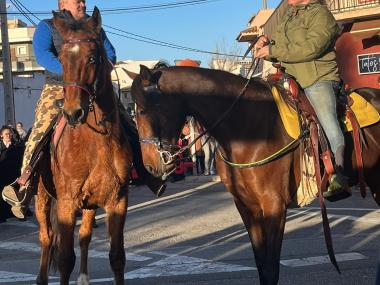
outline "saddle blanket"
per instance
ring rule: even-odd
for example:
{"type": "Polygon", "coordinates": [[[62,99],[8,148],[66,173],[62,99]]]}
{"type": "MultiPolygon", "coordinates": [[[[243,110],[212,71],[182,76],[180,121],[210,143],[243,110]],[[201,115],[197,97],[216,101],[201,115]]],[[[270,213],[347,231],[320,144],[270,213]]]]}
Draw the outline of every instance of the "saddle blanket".
{"type": "MultiPolygon", "coordinates": [[[[298,138],[300,134],[300,130],[296,111],[290,106],[284,100],[276,87],[272,87],[272,93],[278,108],[284,127],[287,131],[288,135],[294,139],[298,138]]],[[[361,128],[374,124],[380,121],[380,116],[377,110],[368,102],[361,96],[357,93],[353,92],[349,95],[353,100],[353,104],[351,108],[355,115],[358,121],[361,128]]],[[[350,122],[345,116],[342,120],[346,127],[344,131],[348,132],[353,130],[350,122]]]]}

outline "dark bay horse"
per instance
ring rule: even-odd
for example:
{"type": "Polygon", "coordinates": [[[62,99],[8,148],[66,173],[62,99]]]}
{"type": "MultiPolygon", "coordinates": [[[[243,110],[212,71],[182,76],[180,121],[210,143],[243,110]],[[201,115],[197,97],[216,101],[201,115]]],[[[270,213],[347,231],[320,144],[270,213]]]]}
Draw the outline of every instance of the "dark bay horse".
{"type": "MultiPolygon", "coordinates": [[[[222,71],[188,67],[171,67],[152,71],[142,65],[140,74],[135,76],[131,91],[136,104],[136,118],[142,147],[144,163],[151,173],[158,177],[170,172],[174,166],[173,154],[178,150],[175,145],[187,115],[195,116],[210,132],[220,145],[222,151],[229,160],[238,163],[246,163],[261,160],[271,155],[292,141],[285,131],[270,89],[266,83],[259,79],[252,80],[243,96],[236,103],[228,114],[216,127],[212,127],[231,106],[247,82],[244,78],[222,71]]],[[[267,164],[253,168],[239,169],[230,167],[218,158],[217,168],[223,182],[233,196],[234,201],[249,234],[254,253],[261,284],[277,284],[279,277],[279,262],[287,210],[295,194],[300,181],[300,146],[295,150],[267,164]]],[[[363,129],[368,145],[363,154],[366,181],[379,205],[380,203],[380,181],[378,177],[380,170],[380,123],[363,129]]],[[[347,170],[354,171],[357,167],[351,163],[352,147],[349,143],[347,149],[347,170]]],[[[372,97],[371,101],[380,110],[380,97],[372,97]]]]}
{"type": "Polygon", "coordinates": [[[53,248],[51,259],[56,261],[60,275],[60,284],[69,284],[70,275],[75,265],[74,234],[77,210],[83,209],[83,218],[79,233],[79,241],[81,249],[81,259],[79,284],[88,284],[87,255],[92,232],[92,228],[96,207],[103,207],[107,213],[108,231],[110,238],[110,263],[114,276],[115,284],[124,284],[125,251],[123,241],[123,230],[126,216],[128,183],[132,160],[132,154],[130,145],[121,127],[116,97],[114,95],[110,76],[111,68],[106,56],[101,35],[101,20],[99,10],[95,7],[92,17],[76,22],[70,14],[54,13],[54,25],[62,36],[63,42],[60,58],[63,66],[64,96],[63,113],[68,123],[63,132],[59,143],[49,159],[41,161],[38,193],[36,203],[36,213],[40,226],[41,257],[40,270],[37,281],[38,284],[47,284],[47,272],[50,252],[53,248]],[[52,199],[47,192],[56,197],[56,207],[52,207],[52,199]],[[52,218],[48,215],[51,210],[52,218]]]}

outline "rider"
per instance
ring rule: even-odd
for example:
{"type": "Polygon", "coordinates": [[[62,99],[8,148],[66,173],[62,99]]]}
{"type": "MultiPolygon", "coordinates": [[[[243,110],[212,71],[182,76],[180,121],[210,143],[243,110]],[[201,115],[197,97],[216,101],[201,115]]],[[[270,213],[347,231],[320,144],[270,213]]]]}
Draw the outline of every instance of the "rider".
{"type": "MultiPolygon", "coordinates": [[[[62,66],[58,58],[62,45],[62,38],[54,26],[53,19],[47,19],[40,22],[37,27],[34,35],[33,42],[34,49],[37,62],[45,68],[46,81],[36,108],[35,117],[35,121],[25,150],[21,172],[21,177],[13,183],[5,187],[3,191],[3,199],[12,205],[12,212],[17,217],[23,219],[28,205],[34,191],[30,191],[29,186],[30,183],[29,178],[33,172],[35,165],[31,165],[32,156],[42,138],[44,138],[51,123],[56,117],[60,110],[57,106],[57,101],[63,98],[62,66]]],[[[143,166],[140,146],[136,129],[132,119],[128,118],[123,109],[121,113],[123,126],[130,140],[132,146],[134,157],[133,162],[138,174],[139,178],[158,196],[162,195],[166,187],[163,181],[150,175],[143,166]]],[[[58,0],[59,11],[66,10],[70,11],[75,20],[79,20],[86,17],[86,0],[58,0]]],[[[116,60],[115,50],[102,29],[102,38],[107,57],[109,61],[115,64],[116,60]]]]}
{"type": "Polygon", "coordinates": [[[324,192],[323,196],[330,201],[336,201],[350,196],[347,179],[343,174],[344,160],[344,137],[338,121],[336,110],[336,95],[339,91],[340,80],[334,47],[336,39],[339,34],[339,28],[333,16],[325,4],[325,0],[288,0],[289,8],[282,21],[278,25],[271,40],[265,35],[259,38],[255,46],[255,57],[281,62],[287,73],[295,77],[303,89],[315,111],[328,140],[335,159],[335,174],[331,175],[328,191],[324,192]]]}

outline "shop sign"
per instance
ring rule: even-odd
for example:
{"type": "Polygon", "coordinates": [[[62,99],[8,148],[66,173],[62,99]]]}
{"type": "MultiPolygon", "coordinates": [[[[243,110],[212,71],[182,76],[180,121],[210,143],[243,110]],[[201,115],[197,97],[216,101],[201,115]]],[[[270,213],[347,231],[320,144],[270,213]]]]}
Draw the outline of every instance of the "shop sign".
{"type": "Polygon", "coordinates": [[[371,54],[363,54],[357,55],[358,69],[359,74],[365,74],[380,73],[380,53],[375,53],[371,54]]]}

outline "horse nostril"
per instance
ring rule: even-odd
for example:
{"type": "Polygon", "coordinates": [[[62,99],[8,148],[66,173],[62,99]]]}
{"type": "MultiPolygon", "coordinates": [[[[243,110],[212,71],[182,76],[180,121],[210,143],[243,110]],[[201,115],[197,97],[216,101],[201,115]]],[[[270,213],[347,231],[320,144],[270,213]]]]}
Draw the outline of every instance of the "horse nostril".
{"type": "Polygon", "coordinates": [[[74,110],[71,114],[66,112],[64,112],[64,114],[67,120],[70,125],[75,125],[79,123],[83,119],[84,115],[84,111],[81,107],[80,109],[74,110]]]}

